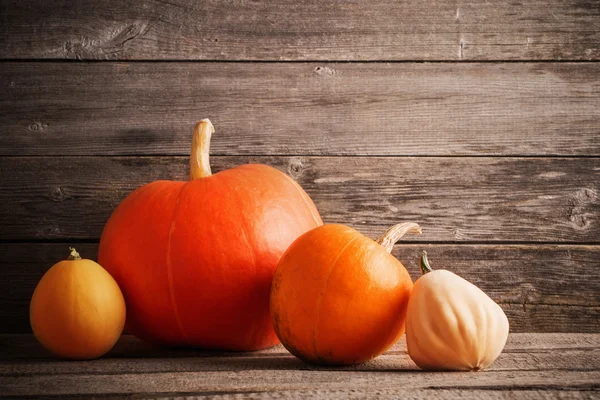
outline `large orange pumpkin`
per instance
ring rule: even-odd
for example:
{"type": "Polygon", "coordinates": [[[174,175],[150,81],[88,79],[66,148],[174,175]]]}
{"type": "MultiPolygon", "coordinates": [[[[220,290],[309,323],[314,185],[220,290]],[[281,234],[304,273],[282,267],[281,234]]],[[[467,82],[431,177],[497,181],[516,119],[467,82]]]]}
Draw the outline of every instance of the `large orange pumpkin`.
{"type": "Polygon", "coordinates": [[[394,226],[375,242],[353,229],[343,225],[325,225],[314,229],[299,237],[284,254],[276,270],[271,291],[271,312],[276,333],[284,346],[293,354],[309,363],[348,365],[366,361],[381,354],[397,341],[404,332],[406,311],[413,284],[408,272],[396,258],[390,255],[394,243],[407,232],[420,233],[420,227],[412,222],[394,226]]]}
{"type": "Polygon", "coordinates": [[[99,262],[111,273],[122,289],[127,305],[127,330],[140,338],[161,344],[178,345],[235,350],[251,350],[265,348],[278,343],[269,315],[269,293],[275,268],[284,251],[301,234],[323,223],[318,212],[308,196],[295,181],[280,171],[265,165],[245,165],[211,175],[208,157],[209,142],[214,129],[208,119],[199,122],[194,129],[192,145],[190,182],[156,181],[135,190],[118,207],[108,221],[102,234],[99,251],[99,262]]]}

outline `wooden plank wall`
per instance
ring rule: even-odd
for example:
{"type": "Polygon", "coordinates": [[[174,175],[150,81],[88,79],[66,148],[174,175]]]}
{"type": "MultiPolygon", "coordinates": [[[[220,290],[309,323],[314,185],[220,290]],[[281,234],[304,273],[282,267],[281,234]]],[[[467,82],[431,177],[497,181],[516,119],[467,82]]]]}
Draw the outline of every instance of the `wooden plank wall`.
{"type": "Polygon", "coordinates": [[[0,1],[0,321],[0,333],[28,332],[28,302],[37,281],[48,267],[65,256],[68,246],[75,244],[83,255],[94,259],[101,230],[114,207],[135,187],[155,179],[185,179],[191,128],[198,119],[209,116],[217,128],[212,147],[214,171],[249,162],[264,162],[292,175],[312,196],[326,222],[344,222],[374,238],[396,221],[413,220],[422,224],[425,233],[397,246],[394,252],[417,278],[416,255],[427,248],[434,266],[449,268],[481,286],[507,311],[513,332],[600,332],[600,5],[596,0],[470,1],[455,0],[291,1],[208,0],[136,1],[81,0],[49,2],[27,0],[16,2],[0,1]]]}

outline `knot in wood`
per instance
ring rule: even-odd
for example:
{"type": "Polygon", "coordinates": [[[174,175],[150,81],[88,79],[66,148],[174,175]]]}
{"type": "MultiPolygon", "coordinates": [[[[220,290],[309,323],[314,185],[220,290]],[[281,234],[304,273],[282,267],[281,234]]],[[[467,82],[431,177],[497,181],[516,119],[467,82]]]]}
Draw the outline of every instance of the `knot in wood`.
{"type": "Polygon", "coordinates": [[[326,66],[320,67],[322,66],[319,66],[314,69],[314,71],[315,73],[322,76],[333,76],[336,74],[336,70],[332,68],[326,66]]]}
{"type": "Polygon", "coordinates": [[[594,202],[597,198],[597,194],[595,190],[593,189],[588,188],[584,188],[580,190],[579,190],[576,195],[577,199],[582,203],[589,203],[594,202]]]}
{"type": "Polygon", "coordinates": [[[56,225],[52,224],[53,225],[48,225],[43,227],[40,232],[42,237],[47,237],[49,238],[54,237],[60,234],[61,232],[60,228],[56,225]]]}
{"type": "Polygon", "coordinates": [[[68,198],[67,197],[64,192],[60,187],[56,187],[50,191],[50,199],[55,202],[61,202],[68,198]]]}
{"type": "Polygon", "coordinates": [[[289,163],[288,168],[288,174],[294,178],[301,176],[304,169],[304,166],[302,160],[298,158],[292,158],[289,163]]]}
{"type": "Polygon", "coordinates": [[[570,220],[575,226],[579,228],[583,228],[587,227],[588,223],[589,223],[585,215],[575,214],[574,214],[570,216],[570,220]]]}
{"type": "Polygon", "coordinates": [[[35,122],[30,125],[29,125],[28,129],[31,131],[44,131],[48,126],[48,124],[43,123],[39,122],[35,122]]]}
{"type": "Polygon", "coordinates": [[[70,58],[82,59],[83,58],[90,54],[93,54],[94,47],[96,46],[96,41],[87,36],[82,36],[69,39],[65,42],[63,46],[63,50],[65,57],[70,58]]]}

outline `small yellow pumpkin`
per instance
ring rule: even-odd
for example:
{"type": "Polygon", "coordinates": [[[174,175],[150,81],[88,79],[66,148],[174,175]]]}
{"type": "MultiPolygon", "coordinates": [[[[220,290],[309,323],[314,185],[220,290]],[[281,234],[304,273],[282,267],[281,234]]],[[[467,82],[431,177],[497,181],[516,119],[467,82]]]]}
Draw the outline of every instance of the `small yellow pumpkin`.
{"type": "Polygon", "coordinates": [[[408,352],[413,361],[423,370],[471,370],[475,371],[488,367],[501,353],[506,343],[509,330],[509,322],[502,308],[475,285],[447,270],[432,270],[428,262],[426,253],[424,251],[419,263],[423,275],[415,284],[408,303],[406,325],[406,336],[408,352]]]}
{"type": "Polygon", "coordinates": [[[110,274],[94,261],[81,258],[75,249],[71,248],[71,253],[68,259],[57,263],[46,272],[36,287],[30,305],[30,322],[34,335],[45,348],[60,357],[74,359],[93,359],[101,356],[112,348],[120,336],[124,326],[126,313],[125,303],[121,290],[110,274]]]}

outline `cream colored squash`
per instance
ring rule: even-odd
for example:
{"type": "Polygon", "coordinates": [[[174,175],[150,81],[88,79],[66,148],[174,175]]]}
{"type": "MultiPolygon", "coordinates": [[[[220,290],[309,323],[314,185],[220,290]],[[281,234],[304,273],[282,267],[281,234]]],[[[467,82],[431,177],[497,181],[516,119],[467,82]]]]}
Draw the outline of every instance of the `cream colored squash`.
{"type": "Polygon", "coordinates": [[[423,275],[415,284],[408,304],[406,324],[406,336],[408,352],[413,361],[423,370],[480,370],[492,364],[502,351],[506,343],[509,330],[508,320],[501,307],[476,286],[448,270],[431,270],[424,251],[420,263],[423,275]]]}

